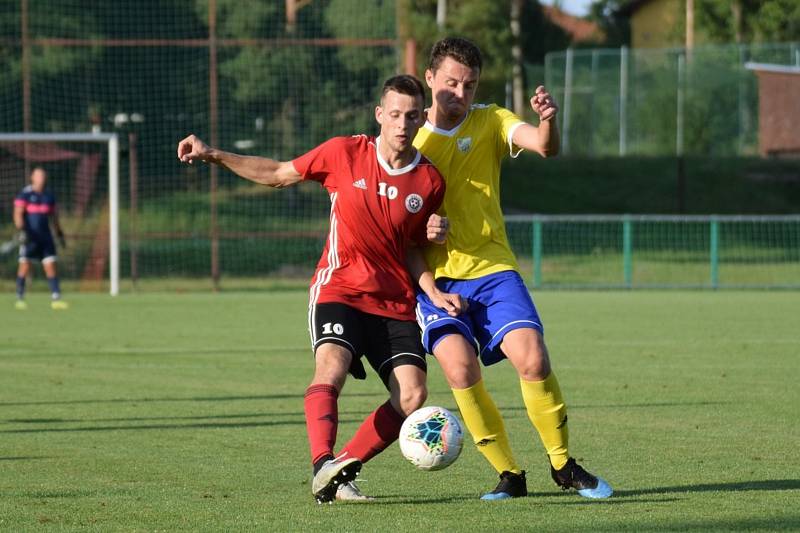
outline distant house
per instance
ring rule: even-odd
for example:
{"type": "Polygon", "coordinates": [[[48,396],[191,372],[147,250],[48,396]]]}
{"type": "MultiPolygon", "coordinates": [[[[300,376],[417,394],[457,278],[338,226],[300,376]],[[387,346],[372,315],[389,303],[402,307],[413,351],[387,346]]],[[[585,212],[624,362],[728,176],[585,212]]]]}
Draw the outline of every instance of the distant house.
{"type": "Polygon", "coordinates": [[[603,32],[597,24],[591,21],[568,14],[554,6],[542,5],[542,10],[546,18],[553,24],[558,27],[570,37],[571,44],[590,43],[598,43],[603,41],[603,32]]]}
{"type": "Polygon", "coordinates": [[[665,48],[683,45],[683,35],[681,31],[681,23],[685,13],[685,0],[633,0],[620,9],[619,13],[629,19],[631,34],[631,47],[636,48],[665,48]]]}
{"type": "Polygon", "coordinates": [[[759,83],[759,153],[765,156],[796,156],[800,155],[800,98],[796,95],[800,94],[800,67],[758,63],[747,63],[746,68],[755,72],[759,83]]]}

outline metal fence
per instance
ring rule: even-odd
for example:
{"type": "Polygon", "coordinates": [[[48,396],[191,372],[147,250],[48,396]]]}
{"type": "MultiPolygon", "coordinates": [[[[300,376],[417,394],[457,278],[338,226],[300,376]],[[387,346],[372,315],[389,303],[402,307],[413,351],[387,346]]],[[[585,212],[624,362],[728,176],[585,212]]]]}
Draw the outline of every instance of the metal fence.
{"type": "Polygon", "coordinates": [[[545,57],[545,78],[547,86],[561,104],[562,153],[578,155],[669,155],[674,154],[749,155],[757,153],[758,107],[757,81],[754,73],[744,68],[747,62],[800,66],[800,43],[698,46],[690,51],[683,48],[663,49],[607,49],[569,50],[550,53],[545,57]]]}
{"type": "Polygon", "coordinates": [[[507,217],[507,231],[523,272],[533,288],[706,288],[710,289],[729,288],[800,289],[800,215],[786,216],[667,216],[645,215],[628,216],[590,215],[539,216],[535,215],[514,215],[507,217]]]}

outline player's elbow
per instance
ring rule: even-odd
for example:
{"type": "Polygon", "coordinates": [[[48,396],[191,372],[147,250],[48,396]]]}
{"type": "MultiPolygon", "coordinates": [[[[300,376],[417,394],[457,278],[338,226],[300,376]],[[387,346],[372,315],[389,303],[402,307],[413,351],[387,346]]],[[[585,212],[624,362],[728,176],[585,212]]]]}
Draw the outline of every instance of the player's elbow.
{"type": "Polygon", "coordinates": [[[273,163],[262,171],[262,178],[258,182],[274,188],[285,188],[295,184],[301,178],[295,170],[291,162],[273,163]]]}
{"type": "Polygon", "coordinates": [[[550,158],[554,157],[558,155],[560,150],[558,146],[552,147],[548,147],[546,146],[539,150],[540,155],[544,158],[550,158]]]}
{"type": "Polygon", "coordinates": [[[285,188],[295,184],[297,180],[292,178],[288,176],[282,176],[276,173],[263,183],[274,188],[279,189],[285,188]]]}

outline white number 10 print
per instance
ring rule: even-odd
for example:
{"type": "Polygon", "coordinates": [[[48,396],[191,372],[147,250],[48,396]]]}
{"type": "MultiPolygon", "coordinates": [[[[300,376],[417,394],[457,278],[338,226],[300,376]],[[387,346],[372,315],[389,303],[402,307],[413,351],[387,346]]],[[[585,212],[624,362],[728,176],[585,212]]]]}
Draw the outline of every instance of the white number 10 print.
{"type": "Polygon", "coordinates": [[[398,194],[398,189],[394,186],[388,186],[387,188],[387,183],[383,182],[379,182],[379,195],[388,197],[391,200],[396,198],[398,194]]]}
{"type": "Polygon", "coordinates": [[[334,333],[340,336],[343,332],[343,326],[339,323],[324,323],[322,329],[322,334],[329,334],[334,333]]]}

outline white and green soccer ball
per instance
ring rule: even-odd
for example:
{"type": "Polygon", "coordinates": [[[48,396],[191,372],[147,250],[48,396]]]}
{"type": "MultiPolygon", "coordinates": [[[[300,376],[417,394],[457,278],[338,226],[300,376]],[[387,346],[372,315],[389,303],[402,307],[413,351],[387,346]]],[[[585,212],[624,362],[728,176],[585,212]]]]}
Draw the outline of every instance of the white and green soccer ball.
{"type": "Polygon", "coordinates": [[[420,469],[428,471],[444,469],[452,464],[458,457],[461,451],[463,442],[463,433],[461,425],[458,419],[445,408],[433,406],[429,406],[417,410],[407,417],[400,430],[399,443],[401,451],[405,458],[420,469]]]}

